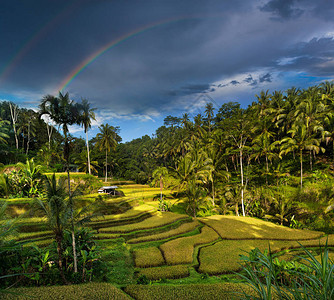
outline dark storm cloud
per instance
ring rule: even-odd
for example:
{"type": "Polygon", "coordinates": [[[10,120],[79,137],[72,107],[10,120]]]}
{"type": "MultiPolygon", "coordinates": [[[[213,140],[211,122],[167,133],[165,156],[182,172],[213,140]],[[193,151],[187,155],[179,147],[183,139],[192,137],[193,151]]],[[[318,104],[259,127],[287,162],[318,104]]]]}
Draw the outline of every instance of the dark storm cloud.
{"type": "Polygon", "coordinates": [[[284,70],[296,70],[308,72],[312,72],[312,74],[317,76],[330,75],[334,75],[334,38],[315,38],[307,42],[299,43],[290,48],[286,53],[286,57],[291,59],[287,64],[281,64],[280,68],[284,70]]]}
{"type": "Polygon", "coordinates": [[[103,53],[79,73],[68,86],[66,90],[76,98],[84,97],[89,99],[94,107],[113,110],[124,114],[143,113],[156,110],[160,112],[177,107],[182,110],[178,102],[182,98],[192,99],[202,94],[217,93],[231,87],[235,90],[242,86],[249,85],[249,93],[253,94],[253,89],[274,82],[273,72],[305,70],[311,75],[329,74],[333,71],[330,63],[334,47],[332,39],[319,38],[323,34],[334,29],[329,20],[325,22],[320,19],[320,14],[333,9],[332,1],[320,0],[325,8],[310,0],[288,1],[270,1],[184,0],[160,1],[156,0],[100,1],[60,1],[34,1],[32,7],[17,0],[4,1],[6,10],[0,12],[0,35],[5,42],[0,49],[0,68],[5,65],[23,44],[50,20],[73,2],[76,6],[75,11],[70,11],[45,33],[22,58],[10,74],[0,84],[0,93],[43,94],[52,93],[67,76],[86,59],[113,41],[126,36],[124,40],[103,53]],[[272,16],[287,22],[273,21],[272,16]],[[278,63],[287,58],[289,63],[278,63]]]}
{"type": "Polygon", "coordinates": [[[300,8],[296,8],[295,5],[298,1],[292,0],[271,0],[261,7],[260,8],[261,11],[265,12],[269,12],[276,17],[277,20],[282,19],[286,19],[297,18],[302,15],[304,11],[300,8]]]}
{"type": "Polygon", "coordinates": [[[230,84],[235,86],[239,84],[240,84],[240,82],[236,80],[232,80],[230,83],[230,84]]]}
{"type": "Polygon", "coordinates": [[[259,77],[259,81],[260,83],[267,82],[272,82],[272,75],[269,73],[267,73],[259,77]]]}

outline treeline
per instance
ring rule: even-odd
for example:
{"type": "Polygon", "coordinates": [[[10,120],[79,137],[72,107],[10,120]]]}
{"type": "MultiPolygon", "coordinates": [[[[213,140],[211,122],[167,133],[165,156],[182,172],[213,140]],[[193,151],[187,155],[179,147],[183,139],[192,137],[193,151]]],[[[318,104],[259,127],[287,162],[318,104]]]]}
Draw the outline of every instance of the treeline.
{"type": "Polygon", "coordinates": [[[199,114],[192,118],[186,113],[181,117],[169,116],[165,118],[164,125],[157,129],[153,137],[145,136],[126,143],[121,143],[120,128],[106,124],[99,126],[100,132],[88,142],[87,133],[95,116],[94,111],[87,100],[77,103],[71,100],[68,95],[46,96],[42,99],[38,112],[22,109],[8,102],[0,102],[1,116],[0,139],[1,163],[6,164],[23,161],[27,158],[35,157],[35,161],[54,171],[61,171],[77,167],[82,171],[109,178],[130,179],[140,183],[157,182],[163,190],[166,183],[186,199],[186,210],[193,215],[200,215],[214,213],[230,213],[255,216],[263,218],[271,217],[281,224],[295,224],[296,218],[304,213],[320,216],[324,224],[330,218],[334,195],[330,184],[321,186],[310,195],[306,195],[308,189],[303,187],[309,182],[330,181],[332,177],[334,150],[334,82],[327,82],[304,89],[291,88],[284,92],[278,91],[271,93],[263,90],[247,108],[243,108],[236,102],[226,103],[215,109],[212,103],[208,103],[203,114],[199,114]],[[86,134],[86,140],[72,137],[67,130],[70,124],[80,124],[86,134]],[[304,203],[318,201],[311,209],[301,209],[302,204],[295,206],[297,198],[304,203]],[[55,128],[41,119],[41,115],[46,115],[59,127],[55,128]],[[298,194],[294,194],[288,187],[295,188],[298,194]],[[25,114],[30,114],[27,121],[23,122],[25,114]],[[12,117],[16,108],[17,118],[12,117]]]}
{"type": "Polygon", "coordinates": [[[216,110],[212,103],[208,103],[203,114],[198,114],[192,120],[186,112],[182,117],[169,116],[164,119],[164,126],[158,128],[153,138],[146,136],[118,146],[114,161],[119,165],[115,169],[115,176],[134,179],[141,183],[153,180],[162,186],[167,178],[174,178],[168,182],[181,196],[185,196],[186,209],[190,215],[202,215],[215,213],[248,215],[274,220],[279,223],[297,227],[302,225],[299,221],[309,225],[317,223],[313,228],[326,230],[326,223],[331,221],[334,206],[332,185],[334,146],[334,82],[325,82],[321,84],[304,89],[291,88],[284,92],[278,91],[271,93],[263,91],[255,97],[258,99],[245,109],[235,102],[226,103],[216,110]],[[312,183],[312,187],[306,185],[312,183]]]}

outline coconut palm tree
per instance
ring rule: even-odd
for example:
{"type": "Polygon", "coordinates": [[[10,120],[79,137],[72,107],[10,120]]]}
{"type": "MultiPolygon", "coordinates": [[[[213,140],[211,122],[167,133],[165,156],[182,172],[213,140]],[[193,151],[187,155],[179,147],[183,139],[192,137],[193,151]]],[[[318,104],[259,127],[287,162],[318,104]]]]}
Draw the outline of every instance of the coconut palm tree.
{"type": "Polygon", "coordinates": [[[158,167],[158,168],[154,170],[152,175],[153,179],[155,182],[159,181],[160,189],[160,199],[162,202],[162,193],[164,186],[164,180],[168,175],[168,171],[166,167],[158,167]]]}
{"type": "Polygon", "coordinates": [[[62,246],[64,230],[71,226],[71,211],[72,211],[70,202],[66,200],[65,179],[60,177],[57,182],[55,175],[50,178],[46,178],[45,182],[46,190],[46,197],[44,201],[40,199],[36,199],[36,204],[40,210],[42,210],[46,217],[49,225],[54,234],[57,246],[58,262],[58,267],[63,281],[66,285],[68,283],[64,275],[63,266],[63,246],[62,246]]]}
{"type": "Polygon", "coordinates": [[[88,170],[90,170],[95,174],[97,173],[98,163],[97,161],[91,161],[88,159],[87,161],[87,151],[82,151],[77,157],[75,160],[75,164],[77,164],[80,171],[86,172],[87,174],[88,170]],[[88,166],[88,162],[90,163],[88,166]]]}
{"type": "Polygon", "coordinates": [[[116,137],[117,132],[118,128],[113,126],[111,126],[108,124],[103,124],[98,128],[100,129],[100,133],[98,133],[96,137],[97,141],[96,146],[101,150],[105,150],[106,156],[105,167],[106,165],[105,178],[105,182],[107,182],[107,168],[108,162],[107,157],[108,159],[108,154],[112,149],[116,149],[117,142],[116,137]]]}
{"type": "Polygon", "coordinates": [[[300,161],[300,184],[302,189],[303,183],[303,151],[307,150],[312,151],[315,153],[319,153],[319,151],[325,152],[324,148],[320,147],[320,143],[318,139],[314,138],[314,136],[308,135],[308,131],[306,125],[303,123],[294,123],[293,127],[287,132],[292,136],[282,139],[281,143],[281,147],[279,156],[285,155],[291,152],[295,151],[299,153],[300,161]]]}
{"type": "Polygon", "coordinates": [[[275,148],[278,143],[277,141],[273,142],[272,143],[271,139],[274,135],[272,133],[268,131],[264,131],[264,132],[254,138],[252,142],[252,151],[254,152],[251,156],[252,159],[253,157],[256,161],[257,160],[262,157],[265,157],[266,167],[266,183],[268,186],[268,179],[267,177],[269,172],[269,168],[268,161],[272,161],[274,158],[278,158],[278,154],[274,152],[275,148]]]}
{"type": "Polygon", "coordinates": [[[70,152],[69,139],[69,126],[75,124],[80,125],[81,119],[80,117],[82,109],[80,105],[71,100],[67,92],[64,96],[60,91],[58,97],[50,95],[46,95],[42,100],[39,106],[40,110],[39,111],[40,116],[44,115],[48,115],[52,121],[54,121],[57,125],[62,126],[63,131],[64,135],[64,158],[66,162],[66,167],[68,176],[68,180],[69,196],[71,196],[70,176],[69,171],[69,156],[70,152]]]}
{"type": "Polygon", "coordinates": [[[87,156],[88,164],[87,162],[88,168],[88,173],[91,174],[91,170],[90,155],[88,137],[88,131],[90,127],[91,129],[91,124],[92,120],[96,120],[94,110],[96,109],[90,107],[90,104],[87,99],[82,99],[81,106],[82,109],[80,119],[81,117],[81,124],[84,128],[84,131],[86,135],[87,156]]]}
{"type": "Polygon", "coordinates": [[[0,143],[7,144],[6,138],[7,140],[9,137],[8,133],[7,135],[8,129],[6,125],[10,124],[9,123],[9,122],[5,120],[1,120],[0,118],[0,143]]]}
{"type": "MultiPolygon", "coordinates": [[[[69,98],[69,94],[67,92],[64,96],[60,91],[58,97],[50,95],[46,95],[42,100],[39,106],[40,110],[39,111],[40,116],[44,115],[48,115],[54,122],[63,128],[64,138],[64,158],[66,162],[67,175],[68,179],[68,185],[69,199],[72,199],[70,179],[69,162],[70,147],[69,142],[69,126],[75,124],[80,125],[81,106],[69,98]]],[[[72,240],[73,244],[74,266],[74,272],[77,273],[77,257],[76,252],[74,231],[73,214],[73,205],[72,208],[72,240]]]]}

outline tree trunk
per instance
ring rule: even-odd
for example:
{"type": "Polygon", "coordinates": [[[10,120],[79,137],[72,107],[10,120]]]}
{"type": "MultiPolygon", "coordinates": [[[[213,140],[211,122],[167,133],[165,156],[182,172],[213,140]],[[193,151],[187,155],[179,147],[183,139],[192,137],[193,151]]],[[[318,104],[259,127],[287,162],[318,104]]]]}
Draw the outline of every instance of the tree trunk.
{"type": "Polygon", "coordinates": [[[88,171],[91,176],[90,160],[89,146],[88,137],[88,130],[86,130],[86,140],[87,150],[88,166],[88,171]]]}
{"type": "Polygon", "coordinates": [[[72,235],[72,242],[73,254],[74,268],[74,272],[77,273],[77,262],[76,247],[74,231],[73,211],[73,206],[71,190],[70,176],[69,163],[69,153],[70,149],[66,130],[64,129],[65,142],[64,151],[64,157],[66,161],[67,173],[68,180],[69,198],[71,202],[71,213],[72,235]]]}
{"type": "Polygon", "coordinates": [[[266,185],[268,185],[268,176],[269,170],[268,163],[268,159],[267,155],[265,156],[266,160],[266,185]]]}
{"type": "Polygon", "coordinates": [[[301,189],[302,189],[303,181],[303,167],[302,154],[302,150],[300,150],[300,161],[301,173],[300,177],[301,175],[300,181],[301,185],[301,189]]]}
{"type": "Polygon", "coordinates": [[[18,115],[17,106],[15,105],[13,106],[11,102],[9,102],[11,117],[12,118],[14,134],[16,143],[16,149],[20,148],[19,147],[17,134],[16,127],[16,123],[18,115]]]}
{"type": "Polygon", "coordinates": [[[160,191],[161,193],[160,198],[162,204],[162,197],[163,185],[163,181],[161,176],[160,178],[160,191]]]}
{"type": "Polygon", "coordinates": [[[65,285],[69,284],[64,275],[62,263],[62,236],[58,235],[56,235],[57,248],[58,260],[58,266],[61,277],[65,285]]]}
{"type": "Polygon", "coordinates": [[[313,168],[312,161],[312,152],[310,149],[310,168],[311,172],[313,168]]]}
{"type": "Polygon", "coordinates": [[[244,200],[244,180],[243,175],[244,177],[243,170],[243,153],[241,148],[240,150],[240,162],[241,178],[241,196],[242,212],[244,217],[245,217],[244,200]]]}
{"type": "Polygon", "coordinates": [[[50,127],[48,123],[46,123],[47,127],[48,139],[48,146],[50,151],[51,147],[51,141],[52,131],[53,129],[52,124],[50,127]]]}
{"type": "Polygon", "coordinates": [[[213,198],[212,196],[212,202],[214,208],[215,205],[215,193],[214,180],[212,180],[212,194],[213,198]]]}
{"type": "Polygon", "coordinates": [[[72,215],[72,233],[71,231],[72,239],[73,256],[74,266],[74,272],[76,273],[78,272],[77,263],[77,258],[76,247],[76,243],[74,231],[73,214],[72,215]]]}
{"type": "Polygon", "coordinates": [[[26,155],[28,155],[29,150],[30,136],[30,120],[28,123],[28,131],[27,140],[27,144],[26,155]]]}
{"type": "Polygon", "coordinates": [[[107,182],[107,148],[106,150],[106,165],[105,178],[105,182],[107,182]]]}

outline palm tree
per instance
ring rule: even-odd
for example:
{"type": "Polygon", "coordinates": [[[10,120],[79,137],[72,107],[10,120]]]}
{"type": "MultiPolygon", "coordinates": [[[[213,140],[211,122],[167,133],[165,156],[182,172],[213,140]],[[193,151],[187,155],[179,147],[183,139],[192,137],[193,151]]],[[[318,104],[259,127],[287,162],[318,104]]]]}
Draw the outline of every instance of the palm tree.
{"type": "Polygon", "coordinates": [[[44,201],[37,199],[36,203],[39,209],[42,210],[46,217],[50,227],[54,234],[57,246],[58,262],[58,267],[63,281],[66,285],[68,283],[64,275],[63,266],[63,248],[62,244],[63,238],[63,234],[65,229],[70,227],[71,223],[71,213],[72,209],[69,201],[66,200],[65,179],[61,178],[57,181],[54,173],[51,178],[46,178],[45,184],[47,193],[44,201]]]}
{"type": "Polygon", "coordinates": [[[312,151],[315,153],[319,153],[320,149],[323,153],[324,152],[323,148],[319,146],[320,144],[319,140],[308,134],[306,125],[302,123],[295,123],[292,128],[292,129],[287,132],[292,136],[282,139],[281,143],[281,147],[279,156],[285,155],[290,152],[297,151],[300,157],[300,183],[302,189],[303,181],[303,151],[306,150],[312,151]]]}
{"type": "Polygon", "coordinates": [[[205,107],[205,114],[206,118],[205,122],[206,121],[209,133],[211,133],[211,129],[212,125],[211,123],[213,119],[214,115],[213,110],[214,112],[213,104],[211,103],[207,103],[207,105],[205,107]]]}
{"type": "Polygon", "coordinates": [[[39,112],[40,116],[44,115],[48,115],[54,122],[60,126],[62,126],[65,140],[64,143],[64,158],[66,162],[66,167],[68,176],[68,180],[69,196],[71,196],[70,176],[69,171],[69,153],[70,155],[69,136],[68,138],[69,131],[68,126],[76,124],[80,126],[81,118],[80,119],[81,111],[81,106],[69,98],[69,94],[67,92],[64,96],[60,91],[58,97],[55,97],[51,95],[46,95],[42,100],[39,106],[40,110],[39,112]]]}
{"type": "MultiPolygon", "coordinates": [[[[68,283],[64,275],[63,264],[63,245],[62,247],[64,231],[68,229],[72,230],[74,222],[80,226],[86,222],[90,221],[93,214],[89,212],[92,208],[90,205],[73,211],[73,201],[80,191],[78,189],[72,192],[71,197],[67,197],[66,188],[66,179],[60,177],[57,181],[54,173],[51,178],[46,177],[45,180],[46,195],[43,199],[39,198],[35,200],[35,207],[41,211],[42,211],[47,220],[49,227],[53,231],[57,247],[58,261],[58,265],[61,276],[65,284],[68,283]]],[[[77,258],[74,255],[73,261],[77,258]]]]}
{"type": "Polygon", "coordinates": [[[108,151],[109,153],[111,149],[116,149],[117,142],[116,139],[116,133],[118,129],[113,126],[111,126],[107,124],[103,124],[98,128],[100,129],[100,133],[98,133],[96,137],[97,139],[97,147],[101,150],[105,150],[106,156],[105,167],[106,165],[105,178],[105,182],[107,182],[107,167],[108,161],[107,163],[108,151]]]}
{"type": "Polygon", "coordinates": [[[162,202],[162,193],[164,185],[164,180],[167,175],[168,177],[168,171],[166,167],[158,167],[158,168],[154,170],[152,175],[154,182],[159,181],[160,189],[160,199],[162,202]]]}
{"type": "MultiPolygon", "coordinates": [[[[40,110],[39,112],[40,116],[44,115],[48,115],[54,122],[60,126],[62,126],[65,140],[64,143],[64,158],[66,162],[66,165],[68,181],[69,199],[72,199],[71,190],[70,180],[69,159],[70,150],[69,139],[68,135],[69,131],[68,126],[75,124],[80,125],[80,116],[81,106],[69,98],[69,94],[67,92],[64,96],[60,91],[58,97],[55,97],[51,95],[48,95],[43,98],[40,105],[39,104],[40,110]]],[[[74,261],[74,272],[77,273],[77,259],[75,243],[74,227],[73,218],[73,205],[72,207],[72,237],[74,261]]]]}
{"type": "Polygon", "coordinates": [[[86,138],[87,154],[88,164],[87,162],[88,168],[88,173],[91,174],[91,170],[90,155],[88,137],[88,129],[91,128],[91,124],[92,120],[96,120],[95,118],[95,114],[94,112],[95,108],[90,108],[90,104],[87,99],[82,99],[82,104],[81,102],[82,110],[80,118],[81,116],[81,123],[84,128],[84,132],[86,133],[86,138]]]}
{"type": "Polygon", "coordinates": [[[97,173],[98,163],[97,161],[91,161],[88,159],[87,161],[87,151],[82,151],[77,157],[75,161],[75,164],[77,164],[80,171],[86,172],[87,174],[88,170],[90,170],[94,173],[96,174],[97,173]],[[88,162],[90,163],[88,166],[88,162]]]}
{"type": "Polygon", "coordinates": [[[0,118],[0,143],[4,143],[5,144],[7,143],[6,139],[10,138],[9,137],[8,133],[7,135],[8,129],[6,126],[9,122],[5,120],[1,120],[0,118]]]}
{"type": "Polygon", "coordinates": [[[278,156],[274,151],[278,143],[277,141],[273,142],[271,142],[271,138],[273,134],[267,131],[265,131],[259,135],[254,138],[252,142],[253,146],[252,147],[252,151],[254,152],[251,156],[251,158],[253,158],[257,160],[261,157],[265,157],[266,165],[266,184],[268,184],[268,180],[267,178],[269,171],[268,159],[270,161],[275,158],[278,158],[278,156]]]}

